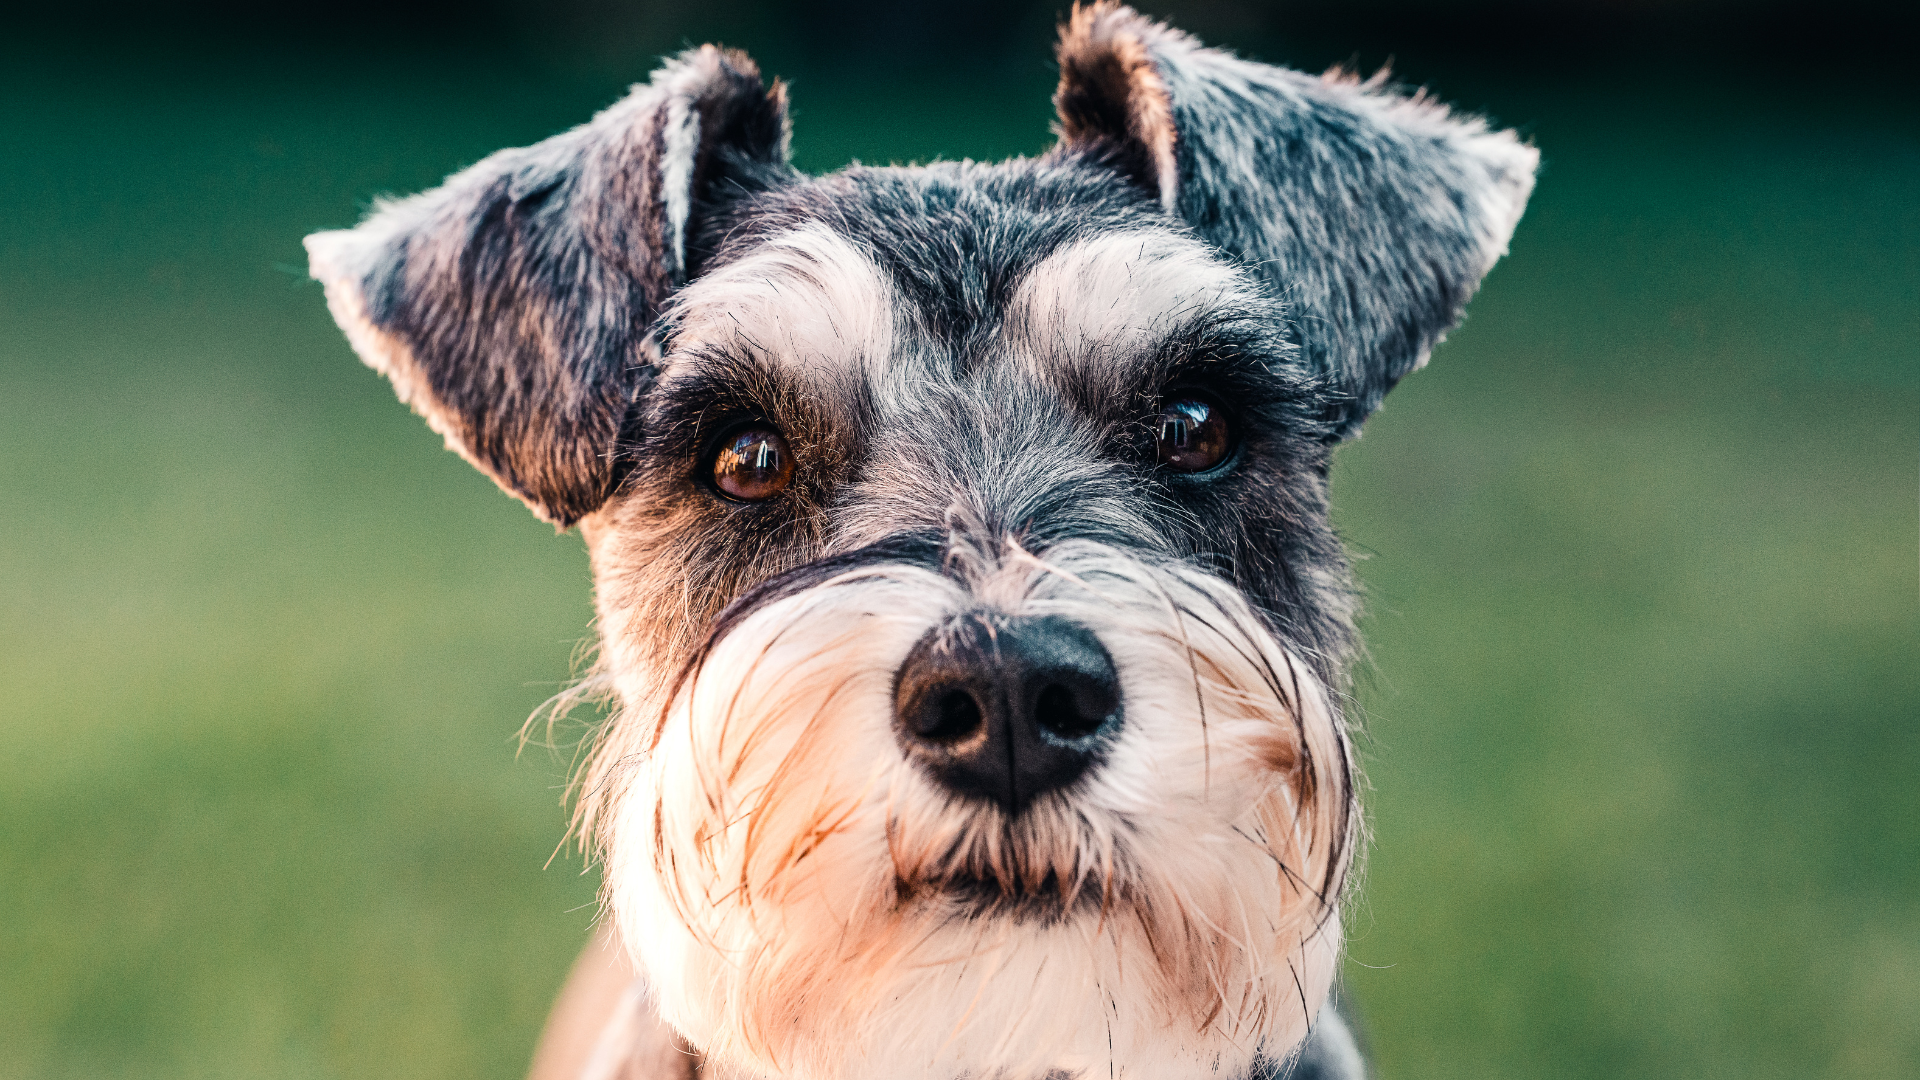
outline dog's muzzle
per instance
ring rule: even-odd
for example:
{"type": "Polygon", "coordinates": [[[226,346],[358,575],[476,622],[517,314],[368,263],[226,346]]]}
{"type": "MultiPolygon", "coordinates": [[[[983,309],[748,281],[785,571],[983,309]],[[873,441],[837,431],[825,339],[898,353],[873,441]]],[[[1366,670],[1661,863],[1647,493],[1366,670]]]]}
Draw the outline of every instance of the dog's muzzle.
{"type": "Polygon", "coordinates": [[[1039,795],[1070,786],[1095,764],[1121,725],[1123,708],[1119,679],[1110,655],[1091,630],[1060,617],[1009,617],[971,611],[929,631],[916,644],[897,673],[894,727],[906,755],[955,795],[992,801],[1011,814],[1018,814],[1039,795]]]}

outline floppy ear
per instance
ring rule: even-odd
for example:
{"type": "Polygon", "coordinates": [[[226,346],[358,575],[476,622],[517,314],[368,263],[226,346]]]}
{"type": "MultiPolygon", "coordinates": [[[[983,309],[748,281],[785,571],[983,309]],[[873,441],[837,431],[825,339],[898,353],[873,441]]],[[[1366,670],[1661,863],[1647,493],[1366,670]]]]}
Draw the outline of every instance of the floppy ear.
{"type": "Polygon", "coordinates": [[[358,228],[307,236],[312,276],[324,283],[330,309],[365,362],[389,378],[397,391],[458,452],[544,518],[564,528],[599,507],[619,480],[614,452],[631,405],[651,373],[643,342],[661,303],[688,275],[688,230],[709,199],[779,180],[789,170],[784,86],[767,87],[746,55],[707,46],[681,55],[586,124],[533,146],[497,152],[424,194],[380,204],[358,228]]]}
{"type": "Polygon", "coordinates": [[[1208,241],[1256,270],[1289,306],[1290,329],[1308,363],[1330,380],[1338,396],[1329,417],[1340,437],[1352,435],[1401,376],[1421,366],[1507,245],[1533,186],[1539,154],[1509,131],[1492,131],[1479,119],[1458,117],[1423,95],[1401,96],[1382,84],[1339,73],[1317,76],[1237,59],[1109,1],[1076,8],[1060,35],[1061,80],[1055,98],[1062,152],[1097,155],[1150,192],[1208,241]]]}

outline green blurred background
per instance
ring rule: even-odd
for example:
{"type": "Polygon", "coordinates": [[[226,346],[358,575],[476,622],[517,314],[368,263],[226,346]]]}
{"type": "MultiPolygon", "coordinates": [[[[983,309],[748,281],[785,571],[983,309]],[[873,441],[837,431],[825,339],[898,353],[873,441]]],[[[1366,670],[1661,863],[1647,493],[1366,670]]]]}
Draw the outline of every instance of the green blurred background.
{"type": "MultiPolygon", "coordinates": [[[[348,0],[325,7],[83,5],[37,11],[0,34],[0,1077],[515,1077],[593,916],[594,877],[560,843],[566,754],[515,750],[520,721],[564,681],[591,614],[585,556],[451,454],[353,357],[303,273],[302,234],[351,223],[376,193],[416,191],[498,146],[531,142],[582,119],[680,44],[722,38],[794,81],[797,156],[805,167],[1031,153],[1048,145],[1051,6],[1003,0],[953,7],[497,0],[464,6],[348,0]]],[[[1530,133],[1547,162],[1532,209],[1463,326],[1337,464],[1339,522],[1364,561],[1373,660],[1360,677],[1374,837],[1346,975],[1382,1077],[1920,1077],[1920,120],[1897,66],[1912,28],[1898,7],[1859,3],[1196,3],[1149,5],[1216,42],[1305,67],[1395,60],[1399,76],[1530,133]]]]}

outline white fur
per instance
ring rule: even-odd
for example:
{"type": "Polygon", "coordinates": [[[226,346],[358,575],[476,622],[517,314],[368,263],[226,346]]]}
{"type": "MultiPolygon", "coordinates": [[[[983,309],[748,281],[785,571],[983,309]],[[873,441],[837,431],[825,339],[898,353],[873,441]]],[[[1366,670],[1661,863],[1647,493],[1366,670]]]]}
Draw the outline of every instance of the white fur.
{"type": "Polygon", "coordinates": [[[1259,295],[1253,283],[1211,249],[1191,239],[1166,230],[1115,233],[1070,244],[1040,260],[1024,277],[1012,296],[1005,335],[1011,350],[1042,378],[1060,379],[1063,365],[1099,363],[1106,358],[1131,367],[1143,350],[1149,350],[1193,321],[1218,308],[1244,307],[1259,295]]]}
{"type": "Polygon", "coordinates": [[[619,930],[666,1016],[725,1073],[816,1080],[947,1080],[962,1075],[1036,1078],[1052,1071],[1147,1078],[1245,1070],[1258,1049],[1280,1056],[1303,1037],[1330,984],[1341,939],[1336,909],[1314,892],[1344,869],[1346,747],[1320,685],[1276,643],[1230,586],[1185,567],[1151,568],[1107,548],[1069,543],[1037,560],[1011,543],[976,557],[964,580],[904,567],[862,571],[764,607],[735,626],[663,711],[635,700],[621,719],[627,768],[613,776],[607,889],[619,930]],[[1096,630],[1122,674],[1126,721],[1104,764],[1073,791],[1052,795],[1011,823],[995,808],[954,799],[904,760],[891,727],[893,673],[925,630],[965,609],[1021,615],[1063,615],[1096,630]],[[938,885],[961,869],[979,877],[1038,882],[1050,868],[1090,901],[1054,918],[978,915],[938,885]]]}
{"type": "Polygon", "coordinates": [[[748,350],[776,362],[882,372],[894,353],[896,304],[892,287],[878,266],[849,240],[819,225],[806,225],[770,239],[749,256],[702,276],[681,293],[675,304],[674,350],[679,353],[704,348],[748,350]]]}
{"type": "MultiPolygon", "coordinates": [[[[663,136],[664,150],[661,168],[661,189],[665,198],[666,233],[671,242],[670,273],[676,282],[684,280],[686,269],[685,247],[687,225],[690,217],[692,176],[700,143],[700,115],[690,105],[689,97],[682,92],[668,98],[663,136]]],[[[675,82],[691,81],[684,78],[675,82]]]]}

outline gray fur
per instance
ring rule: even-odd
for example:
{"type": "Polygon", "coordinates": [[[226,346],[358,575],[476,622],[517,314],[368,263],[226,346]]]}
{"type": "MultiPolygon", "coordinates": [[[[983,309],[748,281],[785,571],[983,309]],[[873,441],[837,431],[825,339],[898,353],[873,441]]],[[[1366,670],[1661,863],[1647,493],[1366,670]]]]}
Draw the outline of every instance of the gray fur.
{"type": "MultiPolygon", "coordinates": [[[[1228,263],[1218,268],[1233,284],[1205,303],[1192,304],[1128,349],[1097,348],[1081,358],[1055,354],[1046,325],[1010,309],[1037,265],[1091,237],[1137,237],[1145,249],[1208,249],[1103,166],[1071,156],[994,165],[947,164],[913,169],[858,169],[776,188],[742,200],[716,222],[728,230],[709,277],[684,290],[675,304],[698,303],[727,268],[803,229],[829,229],[846,238],[891,278],[899,332],[885,368],[850,372],[824,356],[786,357],[752,347],[716,351],[676,334],[678,305],[660,334],[667,351],[661,383],[641,400],[629,482],[615,501],[615,515],[677,516],[684,542],[620,528],[656,551],[644,560],[663,595],[692,594],[709,616],[758,576],[883,539],[892,531],[946,535],[950,510],[964,508],[965,532],[1018,532],[1041,546],[1065,538],[1101,539],[1207,566],[1228,578],[1267,613],[1284,639],[1332,685],[1352,638],[1346,561],[1327,521],[1325,478],[1332,434],[1320,418],[1327,392],[1283,335],[1279,307],[1228,263]],[[1199,484],[1161,474],[1138,448],[1155,401],[1170,379],[1214,383],[1244,416],[1243,461],[1227,483],[1199,484]],[[717,505],[689,479],[703,437],[752,413],[771,419],[792,438],[800,470],[793,494],[808,510],[717,505]],[[682,574],[706,587],[679,589],[682,574]]],[[[660,619],[658,633],[685,634],[687,618],[660,619]]],[[[775,342],[774,327],[752,327],[749,341],[775,342]]],[[[1140,310],[1139,322],[1158,323],[1164,313],[1140,310]]]]}
{"type": "Polygon", "coordinates": [[[1156,193],[1172,186],[1171,204],[1189,225],[1225,252],[1255,267],[1289,308],[1289,332],[1313,368],[1331,376],[1338,393],[1328,404],[1340,436],[1352,436],[1400,377],[1424,364],[1431,349],[1458,320],[1479,282],[1506,248],[1532,187],[1538,154],[1508,131],[1494,132],[1478,119],[1456,117],[1422,93],[1407,97],[1336,72],[1320,77],[1238,59],[1114,4],[1081,9],[1063,34],[1060,104],[1065,149],[1118,152],[1156,193]],[[1155,125],[1170,122],[1178,167],[1175,184],[1152,172],[1155,125]],[[1139,52],[1151,59],[1151,71],[1124,67],[1139,52]]]}

